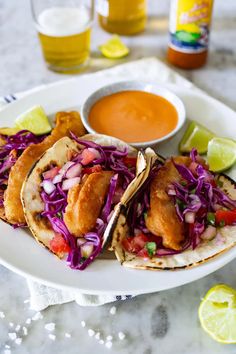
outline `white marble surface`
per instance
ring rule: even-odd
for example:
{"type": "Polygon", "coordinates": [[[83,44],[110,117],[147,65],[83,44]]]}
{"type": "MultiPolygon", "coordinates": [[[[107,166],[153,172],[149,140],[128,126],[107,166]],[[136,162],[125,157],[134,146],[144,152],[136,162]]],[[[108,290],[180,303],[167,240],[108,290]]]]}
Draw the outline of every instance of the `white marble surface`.
{"type": "MultiPolygon", "coordinates": [[[[183,287],[156,294],[141,296],[132,300],[116,303],[117,311],[116,315],[111,315],[109,311],[112,305],[95,308],[82,308],[73,303],[53,307],[42,312],[43,318],[26,325],[29,334],[24,337],[21,328],[17,335],[22,338],[22,344],[18,345],[8,337],[8,332],[15,332],[15,325],[24,326],[27,319],[33,316],[34,312],[29,309],[29,304],[24,302],[29,296],[26,281],[0,265],[0,311],[4,311],[6,318],[0,318],[0,353],[5,353],[5,345],[9,345],[12,353],[25,354],[46,354],[51,352],[72,354],[105,353],[110,350],[93,338],[88,336],[88,328],[101,332],[102,339],[113,334],[113,346],[110,353],[129,353],[146,354],[159,353],[168,354],[173,352],[184,354],[211,354],[236,353],[235,345],[223,346],[213,341],[200,328],[197,315],[197,310],[201,298],[212,284],[223,282],[236,288],[236,260],[219,271],[203,279],[183,287]],[[56,341],[51,340],[44,326],[47,322],[56,322],[56,341]],[[126,339],[122,342],[116,337],[119,331],[126,333],[126,339]],[[84,329],[79,322],[86,320],[87,325],[84,329]],[[71,333],[71,338],[65,338],[65,332],[71,333]],[[14,323],[13,330],[10,326],[10,322],[14,323]]],[[[40,84],[60,80],[67,77],[50,72],[45,68],[31,18],[28,0],[0,0],[0,95],[11,93],[30,88],[40,84]]],[[[216,0],[209,61],[204,69],[188,72],[180,72],[209,93],[236,109],[235,93],[236,87],[236,0],[216,0]]],[[[143,35],[124,39],[133,51],[128,60],[154,55],[164,60],[167,41],[167,15],[169,0],[150,0],[150,19],[147,30],[143,35]]],[[[93,58],[89,70],[97,70],[115,63],[100,58],[96,50],[97,45],[110,36],[95,25],[93,35],[93,58]]]]}

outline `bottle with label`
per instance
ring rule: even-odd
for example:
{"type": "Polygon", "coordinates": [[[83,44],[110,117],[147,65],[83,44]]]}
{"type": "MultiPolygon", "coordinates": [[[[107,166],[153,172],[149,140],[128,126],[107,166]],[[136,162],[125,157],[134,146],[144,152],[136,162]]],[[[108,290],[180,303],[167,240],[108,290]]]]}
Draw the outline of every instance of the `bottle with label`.
{"type": "Polygon", "coordinates": [[[96,0],[96,9],[98,13],[99,18],[99,22],[102,28],[109,32],[118,34],[123,35],[133,35],[143,31],[145,28],[147,16],[147,0],[96,0]]]}
{"type": "Polygon", "coordinates": [[[168,50],[168,59],[171,64],[184,69],[195,69],[201,67],[206,63],[208,50],[210,28],[213,5],[213,0],[171,0],[170,19],[170,40],[168,50]]]}

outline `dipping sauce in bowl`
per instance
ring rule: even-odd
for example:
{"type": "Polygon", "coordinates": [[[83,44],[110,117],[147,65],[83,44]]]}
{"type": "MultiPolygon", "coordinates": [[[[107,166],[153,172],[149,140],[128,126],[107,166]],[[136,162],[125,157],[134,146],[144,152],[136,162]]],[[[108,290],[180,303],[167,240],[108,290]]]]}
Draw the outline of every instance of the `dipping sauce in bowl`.
{"type": "Polygon", "coordinates": [[[152,93],[141,91],[121,91],[101,98],[93,105],[89,113],[88,121],[93,130],[99,133],[113,136],[130,143],[146,142],[161,138],[167,135],[176,128],[178,121],[178,114],[176,108],[167,100],[161,96],[152,93]]]}
{"type": "Polygon", "coordinates": [[[135,81],[123,81],[110,84],[102,87],[88,96],[81,107],[81,116],[83,124],[89,133],[99,133],[118,138],[130,144],[135,147],[144,148],[155,145],[174,136],[181,128],[186,120],[186,116],[184,104],[178,96],[173,92],[157,83],[134,80],[135,81]]]}

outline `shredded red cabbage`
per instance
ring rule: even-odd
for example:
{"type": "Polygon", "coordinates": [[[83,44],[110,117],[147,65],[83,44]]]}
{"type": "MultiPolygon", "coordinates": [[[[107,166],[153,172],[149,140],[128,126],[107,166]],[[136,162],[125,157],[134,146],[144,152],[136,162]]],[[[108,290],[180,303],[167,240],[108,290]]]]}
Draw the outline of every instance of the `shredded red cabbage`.
{"type": "MultiPolygon", "coordinates": [[[[3,206],[4,198],[4,192],[7,187],[10,170],[24,150],[31,144],[36,144],[42,141],[45,137],[45,135],[37,136],[31,132],[24,130],[20,130],[17,134],[10,136],[1,135],[2,140],[6,143],[0,146],[0,206],[3,206]]],[[[17,225],[17,224],[12,227],[22,227],[22,224],[17,225]]]]}
{"type": "Polygon", "coordinates": [[[67,205],[67,197],[68,191],[63,190],[63,181],[65,181],[67,173],[63,172],[62,178],[59,183],[55,183],[55,189],[52,193],[48,194],[43,190],[41,192],[41,197],[44,203],[44,210],[41,215],[49,220],[54,231],[62,235],[70,248],[67,259],[67,263],[72,269],[83,270],[93,261],[102,250],[102,237],[109,220],[109,218],[114,206],[114,202],[117,198],[116,192],[121,197],[120,189],[123,188],[123,193],[127,186],[135,176],[135,168],[128,168],[125,164],[123,160],[128,154],[128,150],[124,149],[123,151],[118,149],[114,146],[102,146],[93,142],[78,139],[72,132],[71,134],[72,138],[84,147],[72,160],[73,164],[81,163],[83,160],[82,154],[84,149],[89,148],[96,149],[99,153],[99,158],[95,157],[93,161],[82,165],[81,176],[84,175],[83,169],[93,168],[97,166],[101,166],[102,170],[111,170],[115,172],[115,174],[111,179],[108,193],[101,214],[97,220],[95,229],[83,236],[84,241],[81,245],[76,238],[70,233],[63,220],[63,216],[67,205]],[[82,247],[90,245],[94,248],[88,258],[84,258],[82,254],[82,247]]]}

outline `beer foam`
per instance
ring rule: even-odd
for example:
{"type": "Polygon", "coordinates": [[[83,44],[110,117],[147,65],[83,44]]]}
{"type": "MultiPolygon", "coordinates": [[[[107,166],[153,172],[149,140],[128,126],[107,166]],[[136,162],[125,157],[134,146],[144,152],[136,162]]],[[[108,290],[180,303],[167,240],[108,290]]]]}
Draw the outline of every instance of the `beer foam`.
{"type": "Polygon", "coordinates": [[[37,28],[40,33],[50,36],[60,37],[61,36],[67,36],[77,34],[84,31],[91,23],[89,9],[84,6],[74,8],[70,7],[57,7],[49,8],[45,10],[38,16],[37,23],[37,28]]]}

